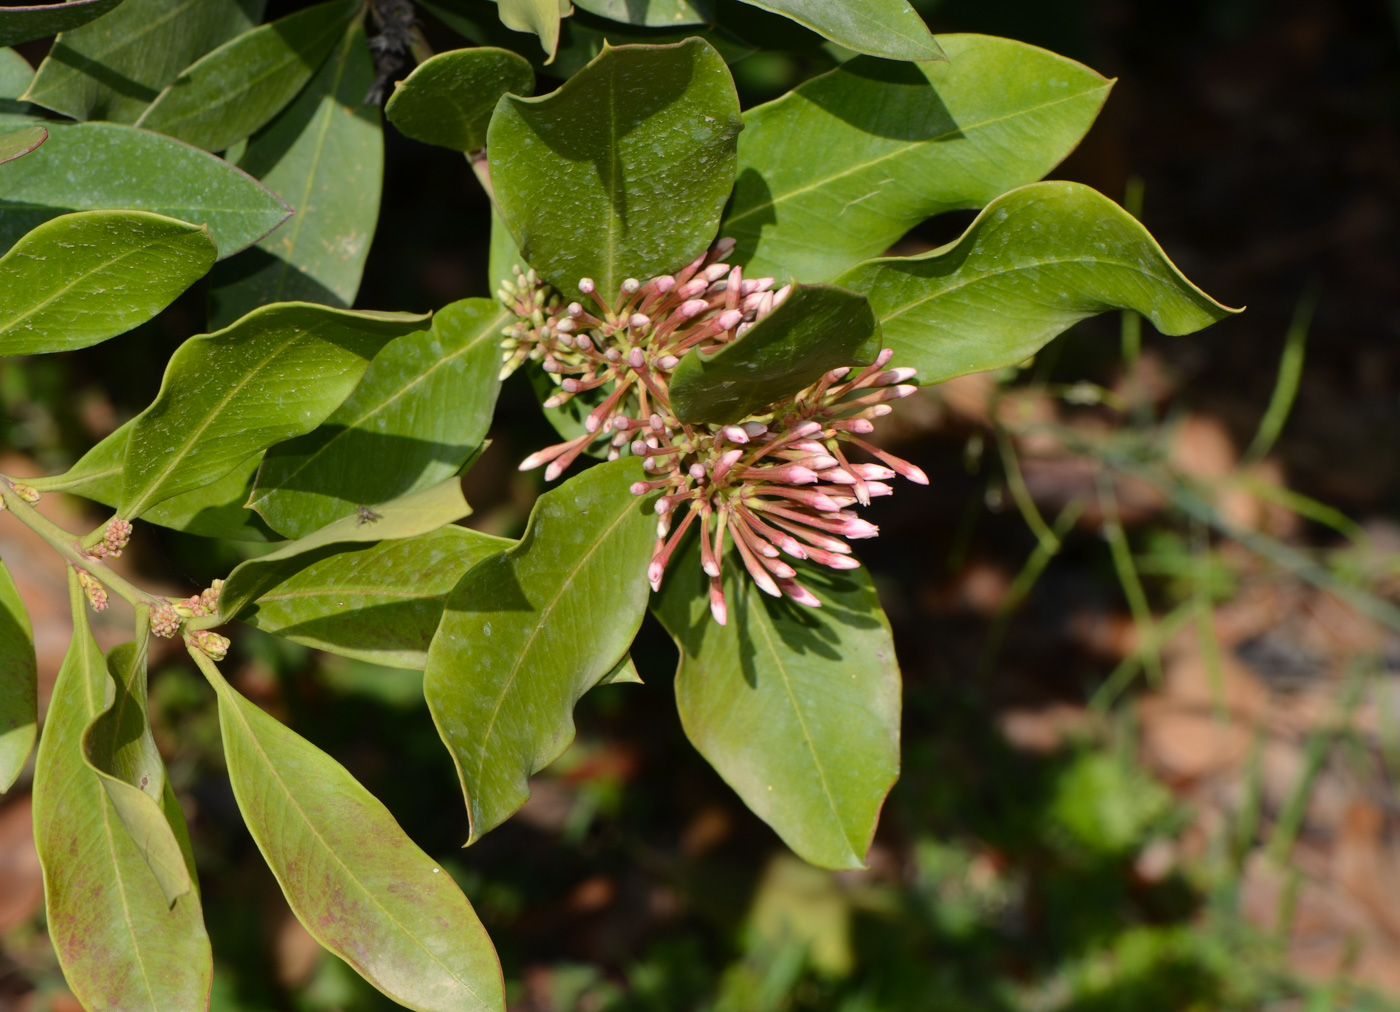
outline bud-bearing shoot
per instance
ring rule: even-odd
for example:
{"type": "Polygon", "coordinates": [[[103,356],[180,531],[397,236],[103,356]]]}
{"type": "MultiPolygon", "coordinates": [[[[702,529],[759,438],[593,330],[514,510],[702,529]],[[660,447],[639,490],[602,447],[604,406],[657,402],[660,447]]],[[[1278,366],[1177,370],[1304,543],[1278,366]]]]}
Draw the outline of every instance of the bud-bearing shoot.
{"type": "Polygon", "coordinates": [[[671,410],[668,381],[682,358],[692,350],[711,351],[735,339],[785,300],[791,286],[774,290],[774,278],[744,279],[742,268],[722,263],[735,244],[726,238],[674,276],[625,281],[610,304],[587,277],[577,287],[593,305],[566,305],[531,272],[520,271],[498,294],[519,319],[506,331],[504,376],[527,360],[538,361],[559,388],[544,404],[554,408],[585,392],[598,391],[599,402],[586,417],[584,434],[528,456],[520,465],[521,471],[547,464],[545,478],[552,481],[593,444],[606,439],[608,460],[627,452],[640,458],[650,478],[632,485],[634,495],[657,494],[658,535],[647,577],[655,591],[682,537],[698,521],[701,566],[709,577],[711,612],[722,625],[728,620],[721,566],[731,544],[747,574],[763,592],[816,608],[821,604],[782,555],[847,570],[858,566],[844,540],[876,537],[879,529],[849,510],[893,491],[887,480],[896,476],[927,485],[924,471],[860,438],[873,432],[874,420],[890,412],[890,402],[913,394],[913,368],[888,368],[892,352],[883,350],[871,366],[832,369],[807,388],[736,424],[683,424],[671,410]],[[847,454],[854,447],[880,463],[853,462],[847,454]]]}

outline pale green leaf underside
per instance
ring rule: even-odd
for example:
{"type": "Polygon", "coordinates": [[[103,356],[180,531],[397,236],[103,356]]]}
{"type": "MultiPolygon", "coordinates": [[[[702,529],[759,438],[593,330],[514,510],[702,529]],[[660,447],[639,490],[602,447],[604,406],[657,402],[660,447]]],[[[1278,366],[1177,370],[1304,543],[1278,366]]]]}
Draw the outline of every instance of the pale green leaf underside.
{"type": "Polygon", "coordinates": [[[394,337],[425,326],[426,316],[348,311],[302,303],[285,303],[259,309],[224,330],[186,340],[170,359],[157,399],[135,419],[124,460],[121,515],[133,519],[152,505],[223,477],[246,458],[276,443],[314,429],[348,396],[379,349],[394,337]]]}
{"type": "Polygon", "coordinates": [[[357,550],[345,550],[311,564],[257,599],[241,618],[255,627],[304,645],[377,664],[422,671],[426,665],[428,648],[440,621],[446,597],[463,574],[482,559],[511,546],[513,542],[461,527],[450,526],[417,537],[383,542],[357,550]]]}
{"type": "Polygon", "coordinates": [[[948,59],[916,10],[905,0],[742,0],[751,5],[789,18],[848,49],[889,60],[923,61],[948,59]]]}
{"type": "MultiPolygon", "coordinates": [[[[0,99],[16,100],[28,88],[34,77],[34,69],[18,52],[10,48],[0,48],[0,99]]],[[[0,111],[9,112],[23,107],[17,102],[6,103],[0,100],[0,111]]]]}
{"type": "Polygon", "coordinates": [[[568,0],[496,0],[501,22],[507,27],[516,31],[533,33],[539,37],[543,51],[552,58],[558,46],[561,17],[571,12],[572,8],[568,0]]]}
{"type": "MultiPolygon", "coordinates": [[[[84,760],[80,742],[86,725],[102,710],[108,669],[88,626],[86,598],[70,573],[70,595],[76,631],[58,676],[36,759],[33,806],[36,843],[44,875],[48,931],[68,985],[86,1008],[158,1012],[206,1007],[212,979],[212,958],[197,891],[189,891],[170,906],[100,782],[84,760]]],[[[186,835],[180,810],[167,793],[166,813],[179,836],[186,835]]]]}
{"type": "Polygon", "coordinates": [[[269,121],[296,96],[343,35],[348,20],[361,8],[361,0],[331,0],[250,30],[203,56],[165,87],[135,123],[212,151],[222,150],[249,135],[269,121]]]}
{"type": "Polygon", "coordinates": [[[303,538],[287,543],[267,554],[240,564],[227,579],[220,598],[220,614],[227,618],[237,617],[245,607],[272,587],[320,557],[318,553],[333,546],[410,538],[423,535],[468,516],[471,510],[462,494],[460,480],[453,477],[436,485],[385,503],[367,505],[353,515],[338,520],[303,538]]]}
{"type": "Polygon", "coordinates": [[[406,836],[387,809],[334,760],[235,692],[202,654],[196,658],[218,694],[221,728],[231,784],[245,822],[297,917],[316,939],[389,997],[410,1008],[427,1012],[505,1012],[504,984],[493,946],[470,904],[450,876],[406,836]]]}
{"type": "Polygon", "coordinates": [[[264,0],[125,0],[117,10],[84,26],[59,35],[24,98],[74,119],[133,123],[165,87],[193,62],[228,40],[252,28],[261,19],[264,0]]]}
{"type": "Polygon", "coordinates": [[[959,240],[921,257],[877,259],[854,268],[837,278],[840,284],[865,293],[881,322],[885,346],[894,350],[894,364],[918,368],[918,381],[927,385],[964,374],[1018,364],[1079,320],[1115,309],[1131,309],[1145,316],[1165,335],[1193,333],[1238,312],[1215,301],[1183,276],[1139,222],[1103,195],[1080,184],[1044,181],[1014,190],[988,205],[959,240]]]}
{"type": "Polygon", "coordinates": [[[34,124],[0,136],[0,164],[7,163],[32,152],[47,140],[48,132],[45,127],[34,124]]]}
{"type": "Polygon", "coordinates": [[[37,731],[37,664],[32,629],[25,606],[6,567],[0,562],[0,792],[8,791],[21,772],[33,747],[37,731]]]}
{"type": "Polygon", "coordinates": [[[487,133],[490,170],[498,205],[526,260],[552,285],[573,294],[580,277],[592,277],[606,298],[614,298],[626,277],[645,278],[678,269],[706,248],[715,235],[723,205],[732,186],[736,136],[741,126],[737,95],[723,58],[704,40],[693,39],[671,46],[627,46],[606,50],[551,95],[533,99],[503,96],[487,133]]]}
{"type": "Polygon", "coordinates": [[[690,25],[703,25],[713,20],[714,13],[712,0],[640,0],[581,0],[575,0],[578,8],[618,22],[657,28],[690,25]]]}
{"type": "Polygon", "coordinates": [[[401,133],[416,140],[469,154],[485,148],[490,118],[501,96],[508,93],[525,96],[534,94],[535,74],[527,60],[508,50],[483,46],[440,53],[419,64],[407,78],[399,82],[384,109],[387,117],[401,133]]]}
{"type": "Polygon", "coordinates": [[[383,171],[383,142],[379,111],[363,103],[376,75],[361,23],[353,22],[341,42],[294,101],[253,138],[238,163],[295,208],[295,216],[236,261],[223,264],[214,274],[210,297],[210,327],[220,327],[259,306],[280,301],[306,301],[346,308],[354,303],[378,220],[383,171]]]}
{"type": "Polygon", "coordinates": [[[865,570],[838,572],[802,563],[798,579],[823,602],[820,610],[763,595],[732,556],[724,562],[729,624],[719,626],[708,613],[707,578],[701,569],[695,540],[671,565],[655,611],[682,651],[675,687],[682,723],[690,740],[754,812],[768,823],[801,858],[831,868],[862,868],[884,799],[899,773],[900,679],[889,628],[865,570]]]}
{"type": "Polygon", "coordinates": [[[510,816],[529,797],[528,778],[558,757],[573,738],[572,709],[578,698],[612,670],[631,643],[642,618],[648,592],[645,569],[655,536],[655,519],[645,499],[630,495],[629,485],[643,476],[639,460],[626,459],[593,467],[542,496],[535,505],[526,534],[517,545],[485,560],[468,572],[449,596],[443,618],[429,651],[424,690],[435,723],[456,764],[471,820],[471,843],[510,816]]]}
{"type": "Polygon", "coordinates": [[[81,736],[82,753],[89,769],[98,776],[124,828],[138,848],[169,904],[190,891],[195,877],[166,814],[163,803],[167,782],[165,769],[153,737],[147,711],[146,667],[148,611],[138,611],[137,641],[114,648],[107,656],[102,709],[92,718],[81,736]]]}
{"type": "Polygon", "coordinates": [[[101,16],[120,4],[123,0],[70,0],[61,4],[52,3],[0,8],[0,46],[8,46],[41,38],[79,26],[101,16]]]}
{"type": "Polygon", "coordinates": [[[210,269],[218,252],[205,229],[159,215],[132,211],[89,211],[61,216],[39,225],[0,258],[0,356],[76,350],[99,343],[150,320],[210,269]]]}
{"type": "MultiPolygon", "coordinates": [[[[4,186],[0,188],[0,249],[7,249],[37,225],[66,212],[90,210],[142,210],[207,227],[221,257],[228,257],[260,239],[286,219],[291,212],[275,195],[243,172],[216,157],[174,139],[124,125],[105,123],[62,124],[49,123],[50,138],[31,154],[4,166],[4,186]]],[[[0,124],[0,135],[18,128],[13,124],[0,124]]]]}
{"type": "Polygon", "coordinates": [[[383,502],[435,484],[455,474],[480,445],[490,425],[500,385],[500,330],[511,318],[491,299],[470,299],[451,304],[435,314],[430,329],[395,339],[374,359],[357,389],[320,427],[305,436],[271,448],[262,466],[250,504],[273,528],[288,537],[302,537],[335,520],[355,513],[358,505],[383,502]]]}
{"type": "Polygon", "coordinates": [[[980,207],[1006,191],[1042,178],[1076,146],[1094,121],[1113,84],[1088,68],[1042,49],[1010,40],[978,35],[952,35],[943,39],[950,61],[912,65],[860,58],[807,82],[785,96],[747,112],[739,144],[738,179],[721,233],[737,239],[736,261],[746,264],[749,275],[766,274],[809,282],[831,280],[839,271],[883,252],[919,221],[949,210],[980,207]]]}
{"type": "Polygon", "coordinates": [[[672,377],[669,391],[673,409],[680,421],[728,424],[765,411],[772,403],[806,388],[831,369],[872,363],[880,349],[880,329],[868,301],[858,293],[831,285],[796,286],[783,303],[741,336],[711,354],[693,352],[684,356],[672,377]]]}

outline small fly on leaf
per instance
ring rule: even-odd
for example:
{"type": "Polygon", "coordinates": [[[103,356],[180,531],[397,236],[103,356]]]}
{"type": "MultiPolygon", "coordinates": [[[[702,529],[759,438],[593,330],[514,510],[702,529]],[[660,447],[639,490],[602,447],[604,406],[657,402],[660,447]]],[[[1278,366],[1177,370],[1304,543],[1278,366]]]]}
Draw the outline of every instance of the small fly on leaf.
{"type": "Polygon", "coordinates": [[[366,506],[361,505],[357,507],[357,527],[369,523],[375,522],[381,519],[381,515],[375,512],[366,506]]]}

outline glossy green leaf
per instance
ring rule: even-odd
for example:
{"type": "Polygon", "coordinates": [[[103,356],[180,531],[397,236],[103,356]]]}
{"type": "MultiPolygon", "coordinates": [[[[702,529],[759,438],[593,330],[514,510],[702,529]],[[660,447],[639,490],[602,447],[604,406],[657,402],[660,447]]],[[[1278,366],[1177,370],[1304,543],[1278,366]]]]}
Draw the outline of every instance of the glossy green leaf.
{"type": "Polygon", "coordinates": [[[907,0],[742,0],[750,5],[787,17],[848,49],[889,60],[910,61],[948,60],[919,14],[907,0]]]}
{"type": "Polygon", "coordinates": [[[0,49],[0,115],[21,113],[26,107],[16,100],[29,88],[34,76],[34,70],[27,60],[14,49],[5,47],[0,49]]]}
{"type": "Polygon", "coordinates": [[[137,641],[114,648],[106,657],[107,674],[102,705],[82,733],[81,748],[89,769],[98,777],[116,813],[153,874],[169,904],[192,889],[194,873],[167,818],[164,801],[167,784],[166,772],[150,727],[147,709],[147,636],[149,628],[149,610],[138,610],[137,641]]]}
{"type": "Polygon", "coordinates": [[[572,294],[580,277],[592,277],[605,297],[613,298],[626,277],[644,278],[678,269],[709,246],[733,180],[736,135],[741,126],[736,92],[722,57],[707,43],[695,38],[672,46],[629,46],[606,50],[553,94],[535,99],[504,96],[487,135],[491,175],[499,207],[526,258],[549,282],[572,294]]]}
{"type": "Polygon", "coordinates": [[[598,680],[597,685],[622,684],[643,684],[629,652],[613,667],[614,668],[598,680]]]}
{"type": "Polygon", "coordinates": [[[508,227],[493,206],[491,214],[491,228],[488,261],[488,281],[494,291],[504,281],[514,281],[514,268],[519,265],[523,271],[527,266],[508,227]]]}
{"type": "Polygon", "coordinates": [[[427,318],[418,315],[347,311],[301,303],[287,303],[261,308],[221,331],[188,339],[171,357],[157,399],[135,419],[124,462],[121,515],[134,519],[153,505],[220,478],[258,451],[314,429],[351,393],[376,352],[392,338],[423,327],[427,318]]]}
{"type": "Polygon", "coordinates": [[[261,19],[264,0],[126,0],[117,10],[80,28],[60,34],[41,66],[25,99],[76,119],[133,123],[161,91],[192,63],[224,42],[250,29],[261,19]]]}
{"type": "Polygon", "coordinates": [[[465,575],[448,598],[443,618],[429,651],[424,690],[434,721],[456,764],[467,803],[471,843],[509,817],[529,797],[528,778],[558,757],[573,738],[572,708],[580,696],[611,671],[626,652],[640,624],[648,594],[645,570],[656,535],[650,501],[630,494],[629,485],[643,476],[639,460],[626,459],[593,467],[542,496],[535,505],[526,534],[517,545],[483,561],[465,575]]]}
{"type": "Polygon", "coordinates": [[[1190,334],[1237,312],[1216,302],[1184,277],[1142,225],[1120,207],[1087,186],[1065,182],[1043,182],[1014,190],[990,204],[958,240],[921,257],[878,259],[848,270],[837,282],[866,294],[882,326],[885,346],[895,350],[894,364],[918,368],[918,381],[929,385],[963,374],[1018,364],[1079,320],[1114,309],[1131,309],[1148,318],[1164,335],[1190,334]]]}
{"type": "Polygon", "coordinates": [[[709,614],[707,578],[700,567],[697,541],[693,537],[687,550],[671,562],[655,611],[682,651],[675,685],[681,721],[690,740],[735,791],[798,855],[815,864],[835,868],[862,867],[883,801],[899,772],[900,680],[890,630],[865,570],[840,572],[800,563],[799,580],[823,602],[818,610],[761,593],[733,556],[725,560],[724,584],[730,613],[727,626],[717,625],[709,614]]]}
{"type": "Polygon", "coordinates": [[[731,423],[764,411],[776,401],[804,389],[832,368],[871,364],[880,350],[880,327],[864,295],[832,285],[796,286],[785,301],[736,340],[707,355],[698,351],[685,355],[673,374],[670,386],[671,404],[678,418],[685,422],[731,423]]]}
{"type": "Polygon", "coordinates": [[[487,299],[469,299],[449,305],[434,316],[431,328],[396,339],[375,358],[356,390],[319,428],[300,438],[277,445],[268,452],[249,503],[272,528],[289,537],[301,538],[337,519],[355,514],[359,505],[387,501],[439,483],[456,473],[486,437],[500,385],[500,330],[511,318],[497,303],[487,299]]]}
{"type": "Polygon", "coordinates": [[[295,216],[239,259],[221,265],[213,277],[210,326],[220,327],[265,303],[298,300],[348,308],[354,302],[378,219],[383,169],[383,144],[379,110],[363,103],[376,75],[362,25],[356,21],[344,32],[341,43],[297,98],[251,141],[238,163],[295,208],[295,216]]]}
{"type": "Polygon", "coordinates": [[[713,20],[714,13],[712,0],[574,0],[579,8],[614,21],[651,27],[666,27],[704,24],[713,20]]]}
{"type": "Polygon", "coordinates": [[[558,45],[561,18],[573,11],[569,0],[496,0],[501,23],[514,31],[531,33],[538,36],[543,52],[552,57],[558,45]]]}
{"type": "Polygon", "coordinates": [[[77,27],[100,17],[120,4],[123,0],[68,0],[63,3],[50,3],[34,5],[0,7],[0,45],[7,46],[42,38],[77,27]]]}
{"type": "Polygon", "coordinates": [[[0,561],[0,792],[9,791],[21,772],[35,743],[37,729],[37,664],[32,627],[24,604],[6,567],[0,561]]]}
{"type": "Polygon", "coordinates": [[[362,0],[331,0],[250,30],[202,57],[166,86],[135,123],[212,151],[222,150],[253,133],[277,115],[299,92],[344,35],[348,22],[362,7],[362,0]]]}
{"type": "Polygon", "coordinates": [[[471,510],[462,494],[459,480],[453,477],[437,485],[385,503],[367,504],[354,514],[336,521],[305,537],[288,543],[276,550],[240,564],[227,579],[220,597],[220,613],[227,618],[237,617],[249,604],[288,578],[329,553],[324,550],[340,545],[410,538],[429,533],[470,515],[471,510]]]}
{"type": "Polygon", "coordinates": [[[38,125],[31,125],[0,136],[0,164],[8,162],[34,151],[48,139],[48,132],[45,127],[38,125]]]}
{"type": "MultiPolygon", "coordinates": [[[[228,257],[260,239],[286,219],[291,211],[277,196],[243,172],[216,157],[168,137],[122,125],[102,123],[68,124],[50,123],[48,140],[30,155],[4,166],[0,198],[0,249],[9,249],[20,237],[47,220],[71,211],[120,209],[152,212],[207,227],[221,257],[228,257]]],[[[22,127],[0,123],[0,136],[22,127]]]]}
{"type": "Polygon", "coordinates": [[[408,77],[399,83],[385,107],[386,116],[402,134],[422,142],[470,154],[485,148],[489,121],[498,101],[506,92],[527,97],[535,92],[534,72],[527,60],[510,51],[492,47],[477,47],[440,53],[419,64],[408,77]]]}
{"type": "Polygon", "coordinates": [[[429,645],[441,619],[445,599],[464,573],[481,560],[511,546],[512,542],[462,527],[450,526],[412,538],[382,542],[357,550],[345,550],[314,562],[257,599],[241,618],[255,627],[304,645],[386,666],[424,670],[429,645]]]}
{"type": "MultiPolygon", "coordinates": [[[[108,674],[104,658],[89,629],[85,596],[70,573],[70,596],[74,619],[74,637],[57,678],[37,755],[33,796],[35,841],[44,875],[48,931],[68,985],[85,1008],[160,1012],[206,1008],[212,979],[212,958],[197,889],[169,904],[98,777],[86,764],[80,743],[86,726],[103,710],[108,674]]],[[[178,837],[187,835],[180,810],[167,790],[164,809],[178,837]]]]}
{"type": "Polygon", "coordinates": [[[735,257],[750,273],[819,282],[886,249],[920,221],[948,210],[980,207],[1006,191],[1041,178],[1076,146],[1095,119],[1113,83],[1088,68],[1042,49],[1010,40],[977,35],[953,35],[943,39],[951,61],[913,66],[859,57],[746,114],[735,191],[721,233],[739,241],[735,257]]]}
{"type": "Polygon", "coordinates": [[[194,656],[218,695],[221,730],[230,781],[243,818],[296,916],[314,937],[385,994],[409,1008],[431,1012],[505,1012],[505,997],[500,965],[486,931],[452,877],[406,836],[389,811],[337,762],[238,694],[203,653],[194,656]]]}
{"type": "Polygon", "coordinates": [[[210,269],[218,253],[205,228],[142,211],[90,211],[65,215],[43,223],[19,240],[0,260],[0,356],[72,350],[91,346],[127,331],[152,318],[210,269]]]}

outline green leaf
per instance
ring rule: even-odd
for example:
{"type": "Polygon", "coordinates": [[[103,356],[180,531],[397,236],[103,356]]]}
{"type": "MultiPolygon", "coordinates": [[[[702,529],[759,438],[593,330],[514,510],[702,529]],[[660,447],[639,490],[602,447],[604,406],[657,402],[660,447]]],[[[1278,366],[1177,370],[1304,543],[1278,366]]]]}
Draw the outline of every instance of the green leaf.
{"type": "Polygon", "coordinates": [[[923,219],[949,210],[980,207],[1008,190],[1040,179],[1076,146],[1095,119],[1113,84],[1088,68],[1042,49],[1010,40],[977,35],[945,36],[950,62],[912,65],[857,58],[746,114],[739,146],[738,180],[721,232],[739,241],[734,260],[747,264],[747,273],[825,282],[844,269],[882,252],[923,219]]]}
{"type": "Polygon", "coordinates": [[[451,525],[416,537],[382,542],[356,550],[344,550],[314,562],[257,599],[241,618],[255,627],[289,640],[341,655],[392,667],[424,670],[430,641],[437,630],[447,595],[466,571],[484,558],[511,546],[513,542],[451,525]]]}
{"type": "Polygon", "coordinates": [[[501,22],[513,31],[533,33],[539,37],[543,51],[552,58],[559,41],[561,17],[573,10],[568,0],[496,0],[501,22]]]}
{"type": "Polygon", "coordinates": [[[48,131],[44,126],[32,125],[0,136],[0,164],[8,162],[34,151],[48,139],[48,131]]]}
{"type": "Polygon", "coordinates": [[[285,303],[259,309],[222,331],[189,339],[171,356],[157,399],[135,419],[124,462],[121,516],[134,519],[154,504],[219,479],[259,450],[314,429],[351,393],[376,352],[391,339],[424,326],[425,316],[349,311],[301,303],[285,303]]]}
{"type": "Polygon", "coordinates": [[[443,618],[428,654],[424,690],[434,721],[456,764],[467,803],[472,843],[510,816],[529,797],[528,778],[558,757],[573,738],[572,709],[579,697],[612,671],[629,646],[641,622],[648,594],[645,570],[655,538],[655,519],[649,501],[631,494],[629,484],[644,477],[639,460],[626,459],[593,467],[539,498],[519,544],[485,560],[465,574],[448,598],[443,618]]]}
{"type": "Polygon", "coordinates": [[[810,385],[832,368],[871,364],[880,350],[880,327],[864,295],[831,285],[795,286],[785,301],[736,340],[707,355],[698,351],[685,355],[673,374],[670,387],[671,405],[680,421],[725,424],[764,412],[771,404],[810,385]]]}
{"type": "Polygon", "coordinates": [[[489,120],[501,96],[507,93],[528,96],[535,92],[534,72],[527,60],[510,51],[492,47],[477,47],[438,54],[418,65],[406,79],[398,83],[384,110],[387,117],[401,133],[412,139],[466,153],[485,149],[489,120]]]}
{"type": "MultiPolygon", "coordinates": [[[[212,979],[212,957],[196,889],[169,904],[96,774],[86,764],[80,744],[86,726],[102,711],[109,672],[88,625],[86,598],[70,572],[69,588],[74,620],[74,638],[58,674],[36,760],[33,802],[35,841],[44,875],[48,930],[69,987],[86,1008],[158,1012],[206,1008],[212,979]]],[[[167,791],[165,811],[178,836],[187,835],[180,810],[167,791]]]]}
{"type": "Polygon", "coordinates": [[[223,150],[265,125],[294,98],[341,39],[349,21],[360,10],[363,0],[331,0],[248,31],[202,57],[162,90],[136,123],[211,151],[223,150]]]}
{"type": "Polygon", "coordinates": [[[0,561],[0,792],[8,791],[21,773],[35,742],[37,730],[37,663],[32,628],[23,602],[7,569],[0,561]]]}
{"type": "Polygon", "coordinates": [[[707,578],[699,566],[698,539],[691,538],[687,550],[672,562],[655,610],[682,652],[675,688],[682,722],[689,739],[751,809],[806,861],[832,868],[862,868],[884,799],[899,772],[900,678],[889,627],[865,570],[839,572],[801,563],[799,580],[816,594],[824,606],[811,608],[761,594],[734,558],[726,559],[724,583],[729,609],[729,624],[720,627],[709,615],[707,578]]]}
{"type": "Polygon", "coordinates": [[[263,0],[125,0],[121,7],[97,21],[59,35],[24,98],[77,120],[104,120],[129,124],[135,122],[152,100],[188,66],[218,46],[253,27],[262,17],[263,0]]]}
{"type": "MultiPolygon", "coordinates": [[[[35,72],[26,59],[15,50],[10,48],[0,48],[0,100],[16,100],[26,91],[33,79],[35,72]]],[[[0,101],[0,112],[17,112],[23,107],[17,102],[8,102],[0,101]]]]}
{"type": "MultiPolygon", "coordinates": [[[[221,159],[164,136],[126,126],[103,123],[71,124],[49,123],[50,139],[34,153],[3,167],[4,186],[0,188],[0,249],[6,249],[42,222],[71,211],[120,209],[152,212],[207,227],[221,257],[231,256],[270,232],[289,216],[290,209],[258,182],[221,159]]],[[[0,136],[16,128],[14,124],[0,124],[0,136]]]]}
{"type": "Polygon", "coordinates": [[[480,446],[490,425],[500,385],[500,330],[511,317],[499,305],[485,298],[455,302],[434,315],[431,328],[392,341],[373,361],[355,392],[314,432],[271,448],[263,464],[249,505],[274,529],[288,537],[301,538],[337,519],[355,514],[359,505],[386,501],[440,483],[455,473],[480,446]]]}
{"type": "Polygon", "coordinates": [[[387,809],[337,762],[238,694],[203,654],[194,656],[218,694],[222,736],[230,781],[243,818],[296,916],[314,937],[385,994],[405,1006],[427,1012],[505,1011],[504,984],[492,943],[470,904],[450,876],[406,836],[387,809]]]}
{"type": "Polygon", "coordinates": [[[195,874],[167,817],[164,802],[167,785],[166,773],[150,727],[147,710],[147,636],[149,628],[149,610],[138,610],[137,641],[114,648],[107,656],[103,704],[82,733],[81,746],[88,768],[98,777],[116,813],[156,879],[167,902],[171,903],[191,890],[195,874]]]}
{"type": "Polygon", "coordinates": [[[364,543],[417,537],[466,517],[472,511],[462,494],[459,479],[453,477],[437,485],[385,503],[367,505],[355,514],[336,521],[305,537],[285,544],[277,550],[240,564],[229,576],[220,595],[220,614],[226,618],[236,618],[248,605],[291,576],[332,552],[325,550],[349,543],[364,543]]]}
{"type": "Polygon", "coordinates": [[[643,684],[642,680],[637,672],[629,652],[605,675],[597,681],[597,685],[621,684],[643,684]]]}
{"type": "Polygon", "coordinates": [[[936,383],[963,374],[1009,366],[1023,361],[1077,321],[1112,309],[1131,309],[1149,318],[1161,333],[1172,335],[1192,333],[1238,312],[1216,302],[1184,277],[1142,225],[1120,207],[1087,186],[1065,182],[1043,182],[1016,189],[991,203],[958,240],[923,256],[869,261],[842,274],[837,283],[866,293],[882,327],[886,347],[894,349],[894,364],[918,368],[920,384],[936,383]]]}
{"type": "Polygon", "coordinates": [[[528,266],[522,257],[514,239],[494,205],[491,214],[491,226],[488,268],[488,282],[494,291],[503,281],[514,281],[514,268],[519,265],[523,270],[528,266]]]}
{"type": "Polygon", "coordinates": [[[27,6],[9,6],[0,8],[0,45],[7,46],[42,38],[80,26],[101,16],[120,4],[123,0],[69,0],[63,3],[50,3],[27,6]]]}
{"type": "Polygon", "coordinates": [[[572,294],[580,277],[592,277],[605,298],[613,298],[626,277],[645,278],[677,269],[707,249],[734,178],[735,139],[741,126],[737,96],[723,60],[709,43],[692,39],[672,46],[630,46],[607,50],[552,94],[532,100],[506,95],[498,107],[487,136],[491,176],[500,209],[527,260],[553,285],[572,294]]]}
{"type": "Polygon", "coordinates": [[[210,269],[218,253],[206,229],[152,213],[129,211],[87,211],[61,216],[43,223],[19,240],[0,260],[0,355],[7,356],[72,350],[91,346],[127,331],[152,318],[210,269]]]}
{"type": "Polygon", "coordinates": [[[575,0],[578,7],[586,11],[618,22],[651,27],[665,27],[706,24],[714,20],[713,0],[643,0],[639,3],[635,0],[575,0]]]}
{"type": "Polygon", "coordinates": [[[742,0],[750,5],[787,17],[848,49],[889,60],[912,61],[949,60],[916,10],[905,0],[742,0]]]}
{"type": "Polygon", "coordinates": [[[222,326],[262,304],[298,300],[348,308],[354,302],[378,219],[383,167],[382,131],[378,109],[363,103],[376,75],[362,25],[357,20],[345,31],[341,44],[292,103],[252,139],[238,164],[295,207],[295,217],[259,243],[257,249],[217,269],[211,294],[211,326],[222,326]]]}

